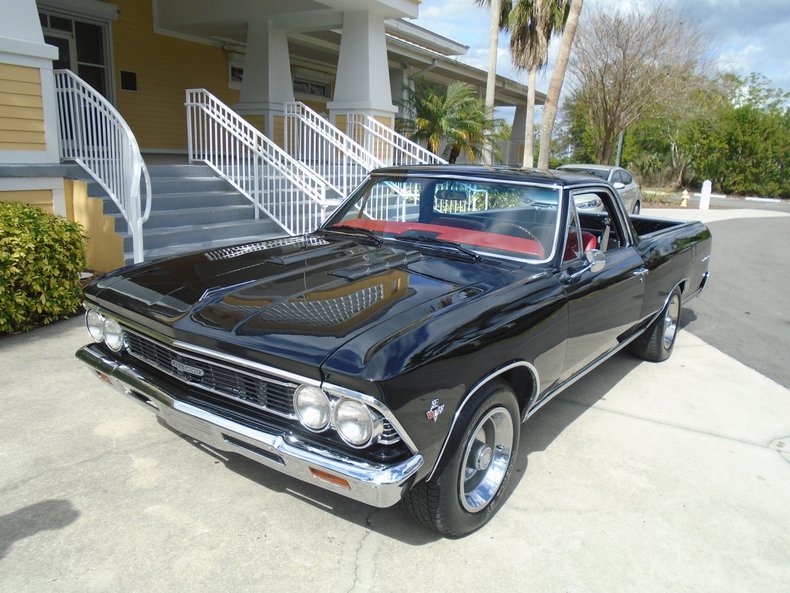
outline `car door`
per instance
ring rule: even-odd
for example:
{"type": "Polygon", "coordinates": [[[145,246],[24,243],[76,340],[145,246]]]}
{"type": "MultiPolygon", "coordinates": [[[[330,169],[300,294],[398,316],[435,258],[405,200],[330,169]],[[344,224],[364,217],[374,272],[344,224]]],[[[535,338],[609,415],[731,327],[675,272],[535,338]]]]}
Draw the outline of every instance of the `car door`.
{"type": "Polygon", "coordinates": [[[632,213],[637,199],[637,186],[632,176],[626,171],[622,169],[617,169],[614,177],[615,181],[621,183],[623,187],[617,190],[628,214],[632,213]]]}
{"type": "Polygon", "coordinates": [[[644,293],[644,280],[647,270],[638,251],[634,248],[630,230],[622,224],[622,216],[613,194],[603,188],[576,190],[576,191],[595,192],[604,203],[605,211],[601,213],[577,213],[571,198],[571,213],[565,255],[557,277],[564,289],[569,311],[569,329],[561,381],[565,381],[595,360],[616,348],[635,328],[640,318],[644,293]],[[605,268],[596,272],[585,268],[584,248],[589,248],[591,240],[605,255],[605,268]],[[575,250],[573,242],[583,246],[575,250]]]}

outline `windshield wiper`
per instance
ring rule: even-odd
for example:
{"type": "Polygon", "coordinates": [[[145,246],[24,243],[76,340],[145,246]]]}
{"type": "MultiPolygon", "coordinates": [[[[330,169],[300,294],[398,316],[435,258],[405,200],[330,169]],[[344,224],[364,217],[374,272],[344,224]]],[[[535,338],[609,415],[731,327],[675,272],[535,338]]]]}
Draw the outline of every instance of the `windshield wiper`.
{"type": "Polygon", "coordinates": [[[330,227],[321,229],[322,232],[327,233],[331,233],[348,236],[365,237],[373,241],[376,246],[382,246],[383,240],[372,231],[368,229],[357,227],[344,227],[330,227]]]}
{"type": "Polygon", "coordinates": [[[409,235],[405,236],[401,235],[393,238],[399,241],[414,243],[426,244],[434,246],[450,248],[468,257],[474,261],[478,262],[483,259],[480,255],[456,242],[440,239],[436,237],[423,235],[409,235]]]}

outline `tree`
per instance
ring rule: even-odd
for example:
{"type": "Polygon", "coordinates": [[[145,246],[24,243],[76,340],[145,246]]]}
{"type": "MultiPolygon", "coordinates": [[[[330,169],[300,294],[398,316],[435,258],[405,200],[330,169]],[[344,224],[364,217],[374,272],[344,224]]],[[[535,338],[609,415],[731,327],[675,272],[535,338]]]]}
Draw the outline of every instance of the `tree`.
{"type": "Polygon", "coordinates": [[[528,70],[528,87],[525,129],[525,148],[522,167],[529,168],[534,167],[534,129],[535,89],[538,71],[547,64],[549,41],[554,31],[562,29],[568,13],[568,0],[518,0],[510,13],[508,27],[511,32],[510,45],[512,60],[516,67],[528,70]]]}
{"type": "Polygon", "coordinates": [[[538,162],[538,169],[548,169],[553,129],[558,110],[560,96],[570,53],[583,4],[583,0],[569,0],[570,6],[563,33],[556,63],[550,81],[542,116],[540,146],[538,162]]]}
{"type": "Polygon", "coordinates": [[[414,89],[410,90],[406,108],[410,112],[408,117],[398,121],[398,129],[408,135],[415,141],[424,141],[428,149],[435,154],[440,155],[444,144],[448,162],[454,163],[462,152],[471,160],[481,156],[486,143],[498,138],[500,134],[501,122],[493,118],[491,113],[477,96],[475,88],[470,85],[455,81],[445,88],[418,77],[414,82],[414,89]]]}
{"type": "MultiPolygon", "coordinates": [[[[489,40],[489,58],[485,99],[486,110],[493,113],[495,98],[496,72],[497,63],[498,45],[499,30],[507,28],[508,20],[508,15],[511,9],[512,0],[476,0],[477,4],[483,6],[489,6],[491,15],[490,21],[489,40]]],[[[491,164],[493,161],[490,146],[484,153],[484,159],[487,164],[491,164]]]]}
{"type": "Polygon", "coordinates": [[[716,188],[726,193],[751,194],[786,197],[790,195],[790,94],[770,87],[768,80],[757,74],[744,79],[726,74],[720,81],[730,101],[718,106],[715,116],[691,121],[686,134],[686,144],[694,148],[691,165],[696,183],[709,178],[716,188]]]}
{"type": "Polygon", "coordinates": [[[657,107],[687,104],[689,95],[697,90],[706,49],[701,36],[692,23],[686,22],[675,12],[662,4],[651,8],[639,8],[626,12],[615,12],[594,9],[579,28],[574,52],[569,66],[576,93],[584,97],[597,163],[611,164],[619,134],[657,107]]]}

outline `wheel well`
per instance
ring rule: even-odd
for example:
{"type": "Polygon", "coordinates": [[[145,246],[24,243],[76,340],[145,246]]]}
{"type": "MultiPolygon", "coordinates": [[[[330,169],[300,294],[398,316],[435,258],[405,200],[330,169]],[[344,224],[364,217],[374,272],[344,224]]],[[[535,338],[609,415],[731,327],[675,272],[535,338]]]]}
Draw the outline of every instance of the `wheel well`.
{"type": "Polygon", "coordinates": [[[527,407],[537,394],[537,381],[531,370],[524,366],[517,366],[499,376],[510,385],[514,392],[518,403],[522,419],[527,407]]]}

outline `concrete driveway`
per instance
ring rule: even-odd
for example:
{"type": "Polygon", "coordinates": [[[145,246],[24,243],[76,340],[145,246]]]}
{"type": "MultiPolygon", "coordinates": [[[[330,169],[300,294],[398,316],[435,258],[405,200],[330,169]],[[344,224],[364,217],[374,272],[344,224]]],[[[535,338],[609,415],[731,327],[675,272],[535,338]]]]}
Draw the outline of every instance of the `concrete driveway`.
{"type": "MultiPolygon", "coordinates": [[[[87,341],[79,318],[0,341],[0,592],[52,591],[341,592],[403,591],[668,592],[787,592],[790,581],[790,391],[686,332],[681,333],[672,359],[652,365],[621,354],[573,386],[524,425],[517,480],[507,502],[488,527],[462,540],[441,540],[412,521],[399,506],[378,511],[283,477],[242,458],[224,458],[158,425],[151,414],[114,393],[78,364],[72,353],[87,341]]],[[[705,295],[690,305],[694,317],[705,316],[705,295]]]]}

